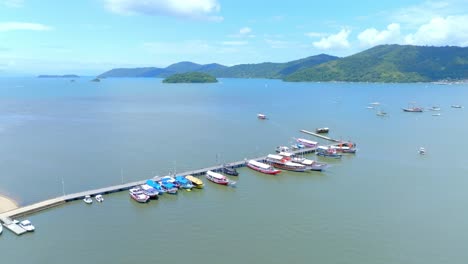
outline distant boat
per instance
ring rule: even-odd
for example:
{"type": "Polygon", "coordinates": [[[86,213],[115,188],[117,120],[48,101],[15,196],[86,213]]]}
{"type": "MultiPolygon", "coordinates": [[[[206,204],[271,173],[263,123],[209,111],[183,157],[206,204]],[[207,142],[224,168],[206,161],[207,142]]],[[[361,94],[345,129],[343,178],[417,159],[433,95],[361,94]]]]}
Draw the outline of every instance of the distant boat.
{"type": "Polygon", "coordinates": [[[129,195],[130,193],[131,198],[140,203],[146,203],[151,198],[147,195],[146,195],[140,187],[134,187],[129,190],[129,195]]]}
{"type": "Polygon", "coordinates": [[[223,185],[228,185],[229,183],[229,181],[226,176],[223,175],[212,171],[207,171],[205,175],[206,178],[211,181],[218,184],[223,185]]]}
{"type": "Polygon", "coordinates": [[[235,168],[227,166],[228,165],[223,165],[223,169],[222,167],[221,172],[232,176],[238,176],[239,174],[235,168]]]}
{"type": "Polygon", "coordinates": [[[418,153],[422,155],[426,154],[426,151],[424,147],[420,147],[418,151],[418,153]]]}
{"type": "Polygon", "coordinates": [[[336,158],[340,158],[343,156],[340,154],[338,154],[336,149],[334,148],[322,146],[318,146],[316,150],[316,155],[325,157],[336,158]]]}
{"type": "Polygon", "coordinates": [[[301,138],[296,139],[297,142],[302,144],[306,147],[308,147],[312,148],[317,147],[318,143],[318,142],[313,141],[301,138]]]}
{"type": "Polygon", "coordinates": [[[328,127],[324,127],[322,128],[318,128],[316,129],[316,133],[328,133],[329,132],[329,128],[328,127]]]}
{"type": "Polygon", "coordinates": [[[405,112],[423,112],[423,108],[422,107],[418,107],[413,105],[415,103],[412,103],[410,104],[414,106],[408,106],[407,108],[403,108],[401,109],[405,112]]]}
{"type": "Polygon", "coordinates": [[[95,78],[90,81],[94,82],[98,82],[102,81],[98,78],[95,78]]]}
{"type": "Polygon", "coordinates": [[[286,146],[277,146],[275,150],[277,153],[284,152],[289,152],[290,150],[290,148],[286,146]]]}
{"type": "Polygon", "coordinates": [[[308,167],[302,164],[294,162],[291,161],[290,158],[284,157],[280,155],[278,155],[268,154],[266,160],[267,162],[272,163],[270,164],[276,168],[277,168],[290,171],[299,172],[304,172],[310,170],[308,167]]]}
{"type": "Polygon", "coordinates": [[[371,105],[380,105],[380,102],[373,102],[371,103],[369,104],[371,105]]]}
{"type": "Polygon", "coordinates": [[[104,199],[102,195],[100,194],[99,194],[95,196],[95,200],[100,203],[104,201],[104,199]]]}
{"type": "Polygon", "coordinates": [[[459,105],[451,105],[452,108],[463,108],[463,106],[459,105]]]}
{"type": "Polygon", "coordinates": [[[431,111],[439,111],[442,109],[440,107],[436,106],[432,106],[432,107],[428,109],[431,111]]]}
{"type": "Polygon", "coordinates": [[[442,114],[438,113],[434,113],[434,114],[431,115],[433,116],[440,116],[442,114]]]}
{"type": "Polygon", "coordinates": [[[245,165],[251,169],[258,171],[262,173],[273,175],[277,174],[281,172],[281,170],[278,170],[272,167],[271,165],[263,163],[253,160],[249,160],[245,165]]]}
{"type": "Polygon", "coordinates": [[[260,114],[257,114],[257,118],[263,120],[267,119],[266,115],[262,114],[258,113],[260,114]]]}
{"type": "Polygon", "coordinates": [[[378,116],[382,116],[381,117],[387,116],[387,113],[383,111],[379,111],[375,114],[378,116]]]}
{"type": "Polygon", "coordinates": [[[20,222],[19,223],[18,225],[25,230],[29,232],[31,232],[35,231],[35,228],[29,220],[24,220],[20,222]]]}
{"type": "Polygon", "coordinates": [[[92,204],[93,201],[90,195],[86,195],[83,200],[86,204],[92,204]]]}

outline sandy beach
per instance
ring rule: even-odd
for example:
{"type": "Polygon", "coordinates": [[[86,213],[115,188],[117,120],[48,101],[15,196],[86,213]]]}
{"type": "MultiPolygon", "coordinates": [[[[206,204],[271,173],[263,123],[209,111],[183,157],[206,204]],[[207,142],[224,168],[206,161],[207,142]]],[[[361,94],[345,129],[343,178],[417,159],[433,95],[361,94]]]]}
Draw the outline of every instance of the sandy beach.
{"type": "Polygon", "coordinates": [[[0,195],[0,213],[1,213],[12,210],[18,208],[18,207],[17,203],[13,200],[7,197],[3,196],[0,195]]]}

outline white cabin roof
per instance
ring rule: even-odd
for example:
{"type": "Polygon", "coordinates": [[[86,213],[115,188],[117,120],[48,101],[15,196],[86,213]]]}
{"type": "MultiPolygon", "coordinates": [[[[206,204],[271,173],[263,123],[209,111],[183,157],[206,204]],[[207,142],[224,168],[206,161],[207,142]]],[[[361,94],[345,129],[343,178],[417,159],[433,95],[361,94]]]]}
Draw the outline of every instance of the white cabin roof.
{"type": "Polygon", "coordinates": [[[264,169],[269,169],[270,167],[270,165],[255,161],[256,160],[249,160],[249,163],[257,167],[264,169]]]}
{"type": "Polygon", "coordinates": [[[297,141],[302,142],[309,144],[313,144],[315,145],[319,143],[317,142],[301,138],[298,138],[297,141]]]}
{"type": "Polygon", "coordinates": [[[316,148],[324,150],[328,150],[328,147],[326,146],[319,146],[316,148]]]}
{"type": "Polygon", "coordinates": [[[294,154],[287,152],[281,152],[278,154],[284,157],[290,157],[294,155],[294,154]]]}
{"type": "Polygon", "coordinates": [[[280,155],[270,154],[266,157],[269,158],[279,160],[283,159],[284,157],[280,155]]]}
{"type": "Polygon", "coordinates": [[[220,179],[225,179],[227,178],[223,175],[212,171],[207,171],[207,174],[215,178],[220,179]]]}

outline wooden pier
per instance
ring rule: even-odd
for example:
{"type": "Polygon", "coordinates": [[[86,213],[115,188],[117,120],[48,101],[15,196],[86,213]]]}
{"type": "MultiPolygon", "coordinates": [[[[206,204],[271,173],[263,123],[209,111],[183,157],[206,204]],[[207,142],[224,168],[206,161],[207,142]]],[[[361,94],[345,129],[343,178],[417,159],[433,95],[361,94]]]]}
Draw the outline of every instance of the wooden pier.
{"type": "Polygon", "coordinates": [[[317,137],[333,142],[337,142],[338,143],[342,141],[340,140],[338,140],[325,136],[315,133],[305,130],[300,130],[300,132],[311,135],[317,137]]]}
{"type": "MultiPolygon", "coordinates": [[[[83,199],[86,195],[93,196],[100,194],[107,194],[127,190],[135,186],[144,184],[146,180],[137,181],[98,189],[91,190],[65,195],[22,207],[9,211],[0,214],[0,220],[4,225],[6,227],[11,230],[16,234],[20,235],[23,229],[15,224],[11,225],[13,223],[12,218],[21,217],[33,214],[37,212],[58,206],[66,203],[67,202],[83,199]],[[15,227],[16,226],[21,229],[21,231],[15,227]]],[[[176,174],[184,176],[188,175],[199,176],[203,175],[209,170],[217,172],[221,171],[224,165],[216,166],[178,173],[176,174]]],[[[291,152],[300,155],[314,153],[317,148],[305,148],[297,150],[291,152]]],[[[229,167],[238,168],[246,166],[246,160],[244,160],[228,163],[225,165],[229,167]]],[[[267,156],[255,158],[253,160],[264,162],[267,156]]]]}
{"type": "Polygon", "coordinates": [[[3,227],[4,226],[11,231],[17,235],[21,235],[27,232],[25,229],[24,229],[11,219],[7,217],[6,218],[2,218],[0,219],[3,223],[3,227]]]}

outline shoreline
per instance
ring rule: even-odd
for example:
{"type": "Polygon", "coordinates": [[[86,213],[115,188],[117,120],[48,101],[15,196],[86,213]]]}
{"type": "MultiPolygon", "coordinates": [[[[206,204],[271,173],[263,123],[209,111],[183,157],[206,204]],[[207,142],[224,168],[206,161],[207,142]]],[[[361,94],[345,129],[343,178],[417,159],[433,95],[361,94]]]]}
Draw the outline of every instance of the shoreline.
{"type": "Polygon", "coordinates": [[[0,213],[2,213],[19,208],[19,207],[18,203],[14,200],[10,198],[0,194],[0,213]]]}

